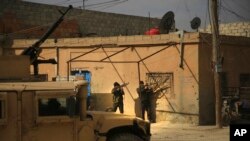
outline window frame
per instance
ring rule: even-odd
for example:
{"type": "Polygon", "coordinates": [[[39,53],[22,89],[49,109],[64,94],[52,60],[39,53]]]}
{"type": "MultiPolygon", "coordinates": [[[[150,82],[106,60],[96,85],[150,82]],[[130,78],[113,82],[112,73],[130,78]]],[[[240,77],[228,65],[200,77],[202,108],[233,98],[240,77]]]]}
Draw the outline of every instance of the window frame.
{"type": "Polygon", "coordinates": [[[73,120],[67,115],[61,115],[43,116],[39,116],[39,104],[38,100],[40,99],[47,98],[45,99],[54,98],[67,98],[73,95],[75,95],[76,92],[72,90],[67,90],[61,91],[55,90],[57,91],[36,91],[35,94],[34,102],[35,106],[34,105],[35,110],[34,114],[36,121],[36,123],[45,123],[62,122],[70,122],[73,120]]]}
{"type": "Polygon", "coordinates": [[[151,73],[146,73],[146,82],[150,84],[149,82],[150,76],[151,75],[164,75],[169,76],[169,92],[166,92],[166,94],[168,94],[172,97],[174,97],[174,93],[175,95],[174,90],[174,73],[172,72],[149,72],[151,73]]]}
{"type": "Polygon", "coordinates": [[[2,111],[3,118],[0,118],[0,125],[3,125],[7,123],[8,115],[8,110],[7,112],[8,108],[7,93],[8,92],[0,92],[0,100],[3,101],[2,105],[1,109],[2,108],[1,112],[2,111]]]}

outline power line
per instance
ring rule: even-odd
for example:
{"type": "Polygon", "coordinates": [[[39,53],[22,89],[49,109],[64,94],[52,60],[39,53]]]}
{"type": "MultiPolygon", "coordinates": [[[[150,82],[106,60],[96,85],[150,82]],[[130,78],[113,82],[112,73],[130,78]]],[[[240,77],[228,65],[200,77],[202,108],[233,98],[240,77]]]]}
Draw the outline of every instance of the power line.
{"type": "Polygon", "coordinates": [[[98,3],[97,3],[86,5],[87,7],[98,6],[108,4],[112,4],[116,2],[125,2],[129,0],[111,0],[109,1],[98,3]]]}
{"type": "MultiPolygon", "coordinates": [[[[209,3],[209,0],[206,1],[208,1],[207,4],[207,8],[205,18],[205,23],[204,21],[205,26],[204,24],[204,28],[206,31],[207,23],[207,17],[209,14],[209,5],[208,7],[209,3]]],[[[210,16],[209,17],[210,19],[210,16]]]]}
{"type": "MultiPolygon", "coordinates": [[[[19,33],[30,32],[38,30],[42,28],[50,25],[54,23],[55,22],[52,22],[47,24],[36,26],[34,27],[21,30],[10,33],[3,34],[3,33],[1,34],[0,32],[0,36],[9,36],[14,35],[19,33]]],[[[86,7],[93,6],[98,6],[100,4],[110,4],[108,5],[104,5],[109,7],[105,7],[105,9],[119,4],[127,1],[129,0],[112,0],[110,1],[101,3],[97,3],[89,5],[86,5],[86,7]],[[111,5],[112,4],[114,5],[111,5]]],[[[69,18],[64,20],[64,24],[66,22],[68,22],[73,19],[75,19],[86,14],[82,13],[81,14],[74,16],[73,16],[69,18]]],[[[71,0],[66,0],[69,1],[71,0]]]]}
{"type": "Polygon", "coordinates": [[[230,13],[234,15],[238,18],[240,19],[249,20],[248,18],[242,16],[237,13],[222,5],[222,8],[230,13]]]}
{"type": "Polygon", "coordinates": [[[223,4],[221,4],[221,8],[225,11],[229,12],[230,13],[237,17],[239,19],[250,20],[247,18],[242,16],[236,12],[230,9],[234,9],[224,0],[222,0],[223,4]]]}
{"type": "MultiPolygon", "coordinates": [[[[245,7],[246,6],[250,6],[248,5],[240,5],[243,3],[238,1],[232,0],[230,1],[234,3],[234,5],[238,5],[240,8],[245,10],[246,11],[250,12],[250,9],[245,7]]],[[[250,1],[248,0],[247,0],[248,2],[250,1]]],[[[250,3],[249,2],[249,4],[250,4],[250,3]]]]}
{"type": "Polygon", "coordinates": [[[189,19],[191,19],[191,13],[187,3],[186,0],[184,0],[185,7],[187,12],[188,12],[189,16],[189,19]]]}
{"type": "Polygon", "coordinates": [[[123,3],[129,0],[118,0],[116,2],[113,2],[113,3],[107,3],[107,4],[104,4],[99,6],[93,7],[91,9],[93,8],[102,8],[101,10],[104,10],[104,9],[110,8],[110,7],[116,6],[116,5],[119,5],[119,4],[123,3]],[[103,8],[102,7],[103,7],[103,8]]]}
{"type": "Polygon", "coordinates": [[[66,0],[59,2],[53,4],[55,5],[59,5],[67,3],[68,2],[72,0],[66,0]]]}

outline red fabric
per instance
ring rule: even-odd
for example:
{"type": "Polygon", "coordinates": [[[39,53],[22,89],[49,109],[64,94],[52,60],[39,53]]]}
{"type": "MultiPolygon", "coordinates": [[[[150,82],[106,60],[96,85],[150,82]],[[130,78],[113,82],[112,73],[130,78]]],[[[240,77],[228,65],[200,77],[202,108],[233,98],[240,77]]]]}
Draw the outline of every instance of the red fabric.
{"type": "Polygon", "coordinates": [[[144,35],[155,35],[160,34],[160,32],[158,28],[152,28],[144,33],[146,34],[144,35]]]}

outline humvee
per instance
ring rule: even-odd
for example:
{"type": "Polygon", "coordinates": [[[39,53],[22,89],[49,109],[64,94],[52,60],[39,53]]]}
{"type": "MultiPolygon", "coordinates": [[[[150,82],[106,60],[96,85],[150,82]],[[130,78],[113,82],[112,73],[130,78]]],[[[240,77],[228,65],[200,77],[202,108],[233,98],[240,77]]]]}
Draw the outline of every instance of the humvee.
{"type": "Polygon", "coordinates": [[[0,83],[0,140],[3,141],[150,141],[150,123],[141,119],[136,117],[109,112],[87,111],[86,101],[87,99],[87,84],[83,79],[82,81],[68,82],[70,81],[60,82],[22,82],[0,83]]]}

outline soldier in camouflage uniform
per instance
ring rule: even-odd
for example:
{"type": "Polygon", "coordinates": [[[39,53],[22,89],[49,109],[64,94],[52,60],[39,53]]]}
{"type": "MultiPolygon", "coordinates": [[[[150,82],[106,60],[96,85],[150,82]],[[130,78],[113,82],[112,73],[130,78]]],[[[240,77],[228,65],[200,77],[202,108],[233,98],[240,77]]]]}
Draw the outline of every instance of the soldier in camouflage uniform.
{"type": "Polygon", "coordinates": [[[124,93],[123,89],[118,82],[115,82],[114,84],[114,88],[112,89],[113,99],[113,110],[115,113],[118,107],[119,107],[119,109],[120,113],[124,113],[123,99],[124,93]]]}

